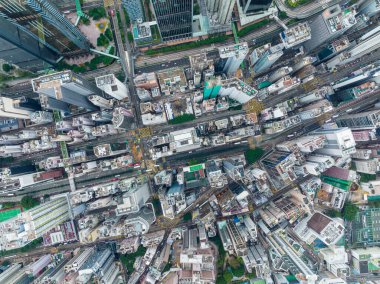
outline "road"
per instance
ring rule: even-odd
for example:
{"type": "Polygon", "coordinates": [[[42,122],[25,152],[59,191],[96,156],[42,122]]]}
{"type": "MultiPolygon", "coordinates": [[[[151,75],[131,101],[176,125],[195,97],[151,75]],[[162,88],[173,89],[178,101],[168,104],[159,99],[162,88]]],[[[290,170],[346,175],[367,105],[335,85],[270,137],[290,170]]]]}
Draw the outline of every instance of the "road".
{"type": "MultiPolygon", "coordinates": [[[[222,43],[217,43],[207,47],[201,47],[183,51],[170,53],[166,54],[156,55],[151,57],[147,56],[141,56],[137,58],[135,68],[138,72],[139,68],[140,68],[152,65],[166,64],[168,62],[185,58],[194,55],[205,52],[211,57],[215,55],[215,51],[217,51],[218,47],[224,46],[235,43],[232,39],[222,43]]],[[[247,41],[250,46],[252,46],[252,40],[256,38],[256,45],[259,45],[269,41],[273,40],[273,38],[278,37],[281,30],[282,30],[277,23],[273,21],[264,28],[259,29],[245,36],[239,38],[241,42],[247,41]]]]}
{"type": "Polygon", "coordinates": [[[275,0],[275,2],[280,11],[282,11],[286,12],[287,16],[291,18],[301,19],[305,19],[314,15],[320,12],[329,7],[341,2],[340,0],[320,0],[310,1],[310,3],[305,5],[302,5],[296,8],[292,8],[288,7],[285,3],[285,0],[275,0]]]}

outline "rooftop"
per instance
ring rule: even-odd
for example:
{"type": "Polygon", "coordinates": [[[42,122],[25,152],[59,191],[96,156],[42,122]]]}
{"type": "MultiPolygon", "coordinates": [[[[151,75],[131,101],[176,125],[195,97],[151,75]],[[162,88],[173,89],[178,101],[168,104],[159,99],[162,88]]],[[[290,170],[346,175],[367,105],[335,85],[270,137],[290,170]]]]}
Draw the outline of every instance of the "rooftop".
{"type": "Polygon", "coordinates": [[[319,234],[324,230],[331,221],[331,219],[326,216],[318,212],[314,214],[307,223],[308,227],[312,229],[319,234]]]}

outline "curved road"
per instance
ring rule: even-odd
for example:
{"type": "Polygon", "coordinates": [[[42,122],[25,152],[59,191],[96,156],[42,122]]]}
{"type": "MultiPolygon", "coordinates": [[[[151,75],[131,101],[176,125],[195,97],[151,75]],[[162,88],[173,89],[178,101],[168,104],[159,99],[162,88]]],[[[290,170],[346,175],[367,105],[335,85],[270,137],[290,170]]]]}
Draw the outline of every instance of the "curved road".
{"type": "Polygon", "coordinates": [[[305,5],[300,6],[296,8],[291,8],[286,5],[284,0],[275,0],[276,4],[280,11],[286,12],[287,16],[291,18],[301,19],[305,19],[314,15],[322,11],[327,8],[336,4],[340,2],[339,0],[317,0],[305,5]]]}

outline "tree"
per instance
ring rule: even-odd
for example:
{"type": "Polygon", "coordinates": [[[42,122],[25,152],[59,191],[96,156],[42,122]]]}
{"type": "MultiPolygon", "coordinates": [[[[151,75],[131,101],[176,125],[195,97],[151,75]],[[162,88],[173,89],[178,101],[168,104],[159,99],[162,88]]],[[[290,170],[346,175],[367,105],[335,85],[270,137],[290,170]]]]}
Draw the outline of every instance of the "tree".
{"type": "Polygon", "coordinates": [[[359,210],[357,206],[351,202],[349,202],[349,201],[345,203],[343,210],[343,218],[348,221],[353,221],[355,218],[359,210]]]}
{"type": "Polygon", "coordinates": [[[233,274],[229,271],[226,270],[223,274],[223,276],[224,280],[228,283],[232,283],[231,282],[233,278],[233,274]]]}
{"type": "Polygon", "coordinates": [[[97,46],[107,46],[109,44],[109,40],[107,38],[104,34],[100,34],[100,35],[97,39],[97,46]]]}
{"type": "Polygon", "coordinates": [[[256,278],[256,274],[254,270],[252,273],[246,273],[246,277],[249,279],[253,279],[256,278]]]}
{"type": "Polygon", "coordinates": [[[2,66],[3,71],[8,72],[9,72],[15,68],[11,65],[6,63],[5,62],[2,66]]]}
{"type": "Polygon", "coordinates": [[[246,151],[245,154],[246,159],[249,164],[252,164],[256,162],[263,156],[264,152],[264,150],[260,148],[254,148],[256,149],[251,149],[246,151]]]}
{"type": "Polygon", "coordinates": [[[81,21],[83,24],[88,26],[89,24],[90,26],[90,20],[89,19],[85,17],[81,17],[81,21]]]}
{"type": "Polygon", "coordinates": [[[21,205],[23,208],[27,210],[32,208],[38,205],[39,205],[39,201],[36,199],[30,196],[24,196],[21,200],[21,205]]]}
{"type": "Polygon", "coordinates": [[[107,37],[109,41],[112,41],[113,39],[112,31],[108,28],[107,28],[104,33],[106,37],[107,37]]]}
{"type": "Polygon", "coordinates": [[[184,214],[183,219],[185,222],[193,220],[192,219],[192,213],[190,212],[186,212],[188,213],[184,214]]]}
{"type": "Polygon", "coordinates": [[[169,124],[178,124],[194,120],[195,119],[195,115],[193,114],[188,114],[186,113],[180,116],[178,116],[168,121],[169,124]]]}
{"type": "Polygon", "coordinates": [[[332,218],[340,217],[342,216],[341,212],[331,209],[330,209],[326,211],[326,215],[332,218]]]}
{"type": "Polygon", "coordinates": [[[228,261],[229,265],[233,268],[238,268],[240,265],[240,263],[236,257],[232,256],[228,259],[228,261]]]}
{"type": "Polygon", "coordinates": [[[243,265],[240,265],[236,268],[231,267],[232,274],[237,277],[241,277],[245,274],[245,270],[243,265]]]}
{"type": "Polygon", "coordinates": [[[95,20],[98,20],[106,16],[106,12],[104,8],[103,7],[100,7],[96,8],[90,9],[88,13],[90,17],[91,17],[95,20]]]}
{"type": "Polygon", "coordinates": [[[224,278],[223,276],[218,276],[216,280],[216,284],[227,284],[228,283],[224,278]]]}
{"type": "Polygon", "coordinates": [[[2,209],[9,209],[15,207],[16,204],[13,202],[4,202],[6,203],[2,203],[2,209]]]}

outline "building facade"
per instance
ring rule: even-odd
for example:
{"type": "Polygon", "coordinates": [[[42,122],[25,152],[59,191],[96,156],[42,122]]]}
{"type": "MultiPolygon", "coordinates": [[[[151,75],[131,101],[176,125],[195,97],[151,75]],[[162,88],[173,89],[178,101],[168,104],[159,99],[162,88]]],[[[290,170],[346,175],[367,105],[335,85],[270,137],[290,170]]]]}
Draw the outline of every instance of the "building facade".
{"type": "Polygon", "coordinates": [[[151,2],[153,6],[154,11],[162,40],[165,41],[170,41],[179,40],[192,37],[192,27],[193,5],[193,0],[152,0],[151,2]]]}
{"type": "Polygon", "coordinates": [[[0,8],[0,24],[2,28],[0,32],[0,37],[33,55],[51,64],[55,64],[60,57],[81,50],[89,50],[90,44],[84,35],[48,0],[35,0],[33,1],[2,1],[0,8]]]}

